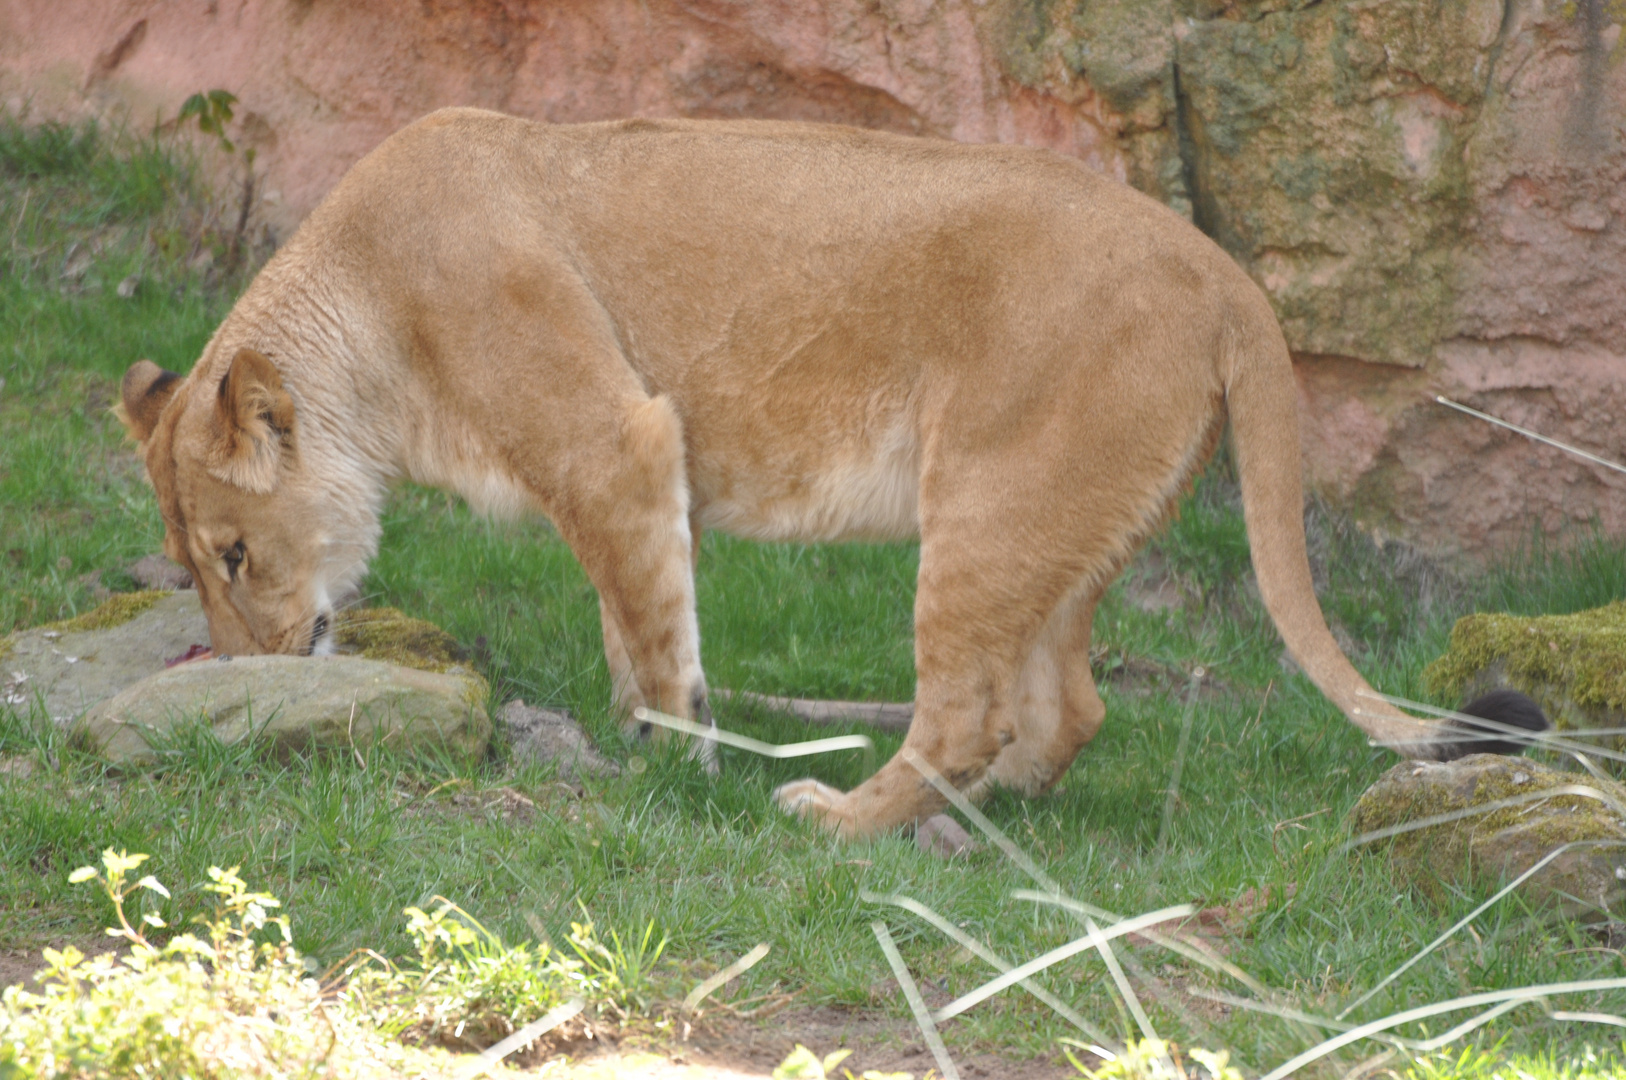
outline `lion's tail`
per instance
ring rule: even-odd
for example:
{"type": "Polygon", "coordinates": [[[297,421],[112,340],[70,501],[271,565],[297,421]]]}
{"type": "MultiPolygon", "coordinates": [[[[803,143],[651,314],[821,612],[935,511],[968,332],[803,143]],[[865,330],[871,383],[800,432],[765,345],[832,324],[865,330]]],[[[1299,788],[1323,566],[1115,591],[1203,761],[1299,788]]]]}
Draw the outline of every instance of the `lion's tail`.
{"type": "Polygon", "coordinates": [[[1437,726],[1412,718],[1379,699],[1343,653],[1328,628],[1314,591],[1305,545],[1298,404],[1286,339],[1261,295],[1256,308],[1234,323],[1225,392],[1240,477],[1245,518],[1253,562],[1263,600],[1293,659],[1349,720],[1375,740],[1409,756],[1434,757],[1449,753],[1449,744],[1440,744],[1437,726]]]}

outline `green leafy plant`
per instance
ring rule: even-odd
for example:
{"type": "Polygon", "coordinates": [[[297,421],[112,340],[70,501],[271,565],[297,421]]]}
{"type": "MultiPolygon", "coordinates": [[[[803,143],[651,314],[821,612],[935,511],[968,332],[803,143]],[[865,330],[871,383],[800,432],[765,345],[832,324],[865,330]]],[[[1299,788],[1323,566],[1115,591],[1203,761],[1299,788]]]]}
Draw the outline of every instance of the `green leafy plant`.
{"type": "Polygon", "coordinates": [[[185,100],[177,117],[177,126],[183,126],[190,120],[195,120],[199,131],[217,137],[223,150],[229,153],[235,152],[235,146],[226,132],[226,125],[234,119],[233,107],[239,101],[234,94],[222,89],[216,89],[205,92],[195,93],[185,100]]]}
{"type": "Polygon", "coordinates": [[[1187,1049],[1186,1055],[1206,1072],[1189,1072],[1181,1060],[1179,1049],[1160,1039],[1129,1040],[1124,1053],[1095,1070],[1088,1069],[1073,1053],[1072,1048],[1085,1048],[1084,1044],[1071,1039],[1062,1039],[1063,1051],[1078,1072],[1091,1080],[1243,1080],[1242,1073],[1229,1063],[1229,1051],[1214,1052],[1198,1048],[1187,1049]]]}
{"type": "MultiPolygon", "coordinates": [[[[214,89],[204,92],[195,93],[185,100],[176,118],[175,127],[183,128],[192,120],[203,134],[213,136],[226,154],[235,155],[237,148],[227,132],[227,125],[235,118],[234,107],[238,102],[237,96],[223,89],[214,89]]],[[[256,181],[254,171],[256,152],[254,147],[246,147],[243,152],[244,166],[238,219],[228,251],[228,262],[235,266],[240,258],[242,246],[254,200],[256,181]]]]}
{"type": "Polygon", "coordinates": [[[594,994],[596,980],[576,961],[556,955],[548,944],[509,946],[462,908],[442,897],[435,897],[436,907],[428,912],[416,907],[406,908],[407,930],[419,952],[416,966],[398,966],[369,951],[346,972],[348,985],[341,994],[354,1014],[388,1034],[423,1041],[436,1041],[479,1047],[489,1046],[571,998],[594,994]]]}
{"type": "Polygon", "coordinates": [[[572,923],[569,943],[589,972],[598,993],[606,1004],[623,1015],[648,1012],[656,992],[652,976],[668,941],[664,936],[651,948],[655,924],[650,921],[637,945],[628,949],[615,931],[611,931],[611,945],[607,946],[595,936],[593,922],[572,923]]]}
{"type": "Polygon", "coordinates": [[[377,1056],[366,1032],[326,1010],[318,984],[306,976],[302,960],[293,949],[287,917],[269,914],[280,904],[272,895],[250,891],[235,869],[210,868],[207,890],[217,896],[217,912],[200,934],[180,933],[159,947],[146,934],[166,927],[162,917],[149,911],[132,923],[125,910],[133,894],[144,890],[168,899],[169,891],[151,875],[130,879],[148,856],[107,849],[100,869],[82,866],[69,876],[74,884],[96,882],[114,906],[117,924],[107,931],[126,951],[88,958],[77,948],[47,949],[37,993],[14,985],[0,994],[0,1077],[113,1077],[117,1076],[296,1077],[344,1074],[335,1063],[355,1056],[344,1052],[367,1046],[367,1056],[377,1056]]]}
{"type": "MultiPolygon", "coordinates": [[[[850,1048],[839,1049],[821,1058],[799,1042],[793,1050],[772,1074],[773,1080],[836,1080],[835,1068],[853,1052],[850,1048]]],[[[849,1070],[843,1068],[841,1075],[846,1080],[912,1080],[912,1073],[884,1073],[874,1070],[867,1070],[858,1078],[849,1070]]]]}

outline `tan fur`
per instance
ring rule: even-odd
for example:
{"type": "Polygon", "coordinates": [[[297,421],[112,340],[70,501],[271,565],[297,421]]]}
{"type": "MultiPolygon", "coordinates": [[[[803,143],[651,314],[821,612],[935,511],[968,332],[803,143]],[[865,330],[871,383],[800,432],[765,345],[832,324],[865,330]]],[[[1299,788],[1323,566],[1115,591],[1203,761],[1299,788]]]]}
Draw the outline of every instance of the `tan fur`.
{"type": "MultiPolygon", "coordinates": [[[[1104,713],[1087,665],[1091,615],[1101,590],[1168,512],[1231,418],[1261,593],[1291,651],[1318,685],[1368,733],[1422,743],[1428,730],[1373,700],[1332,639],[1315,602],[1304,551],[1295,393],[1286,345],[1263,295],[1217,247],[1165,207],[1059,156],[1014,147],[973,147],[831,127],[779,123],[647,121],[551,127],[473,110],[443,110],[396,134],[356,166],[248,289],[183,382],[140,363],[126,376],[123,407],[166,515],[166,549],[197,578],[218,652],[322,650],[324,621],[375,552],[382,494],[401,477],[448,487],[487,510],[550,516],[596,586],[617,703],[706,716],[692,573],[700,527],[766,538],[921,537],[916,613],[917,713],[907,743],[957,785],[1043,790],[1097,731],[1104,713]],[[227,557],[239,541],[246,555],[235,580],[227,557]]],[[[850,794],[805,782],[782,789],[780,800],[851,836],[907,823],[937,810],[938,798],[909,765],[895,760],[850,794]]]]}

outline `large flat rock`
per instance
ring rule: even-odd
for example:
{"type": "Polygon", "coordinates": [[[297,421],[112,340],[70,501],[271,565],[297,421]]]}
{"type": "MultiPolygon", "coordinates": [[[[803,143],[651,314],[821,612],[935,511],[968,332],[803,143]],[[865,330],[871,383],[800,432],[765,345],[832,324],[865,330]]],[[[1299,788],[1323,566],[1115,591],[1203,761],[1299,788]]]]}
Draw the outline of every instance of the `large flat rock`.
{"type": "Polygon", "coordinates": [[[436,748],[469,758],[484,753],[491,733],[484,681],[473,674],[424,671],[357,657],[252,656],[234,659],[196,661],[151,675],[91,709],[73,727],[74,742],[117,764],[144,764],[156,761],[185,725],[205,723],[222,742],[232,744],[254,737],[288,750],[325,746],[436,748]]]}
{"type": "Polygon", "coordinates": [[[313,658],[266,656],[195,661],[166,670],[164,663],[209,640],[207,623],[195,591],[123,593],[77,619],[24,631],[0,640],[0,706],[28,712],[38,708],[56,724],[70,728],[77,743],[117,763],[151,762],[175,737],[177,726],[204,722],[227,744],[256,735],[287,749],[325,745],[433,747],[461,755],[483,754],[491,733],[485,681],[465,664],[467,653],[440,627],[387,608],[345,612],[335,628],[340,650],[354,655],[313,658]]]}
{"type": "Polygon", "coordinates": [[[123,594],[78,620],[22,631],[0,641],[0,702],[25,712],[38,704],[55,723],[66,725],[93,706],[163,668],[165,660],[184,654],[191,645],[209,642],[207,623],[195,592],[151,592],[123,594]]]}

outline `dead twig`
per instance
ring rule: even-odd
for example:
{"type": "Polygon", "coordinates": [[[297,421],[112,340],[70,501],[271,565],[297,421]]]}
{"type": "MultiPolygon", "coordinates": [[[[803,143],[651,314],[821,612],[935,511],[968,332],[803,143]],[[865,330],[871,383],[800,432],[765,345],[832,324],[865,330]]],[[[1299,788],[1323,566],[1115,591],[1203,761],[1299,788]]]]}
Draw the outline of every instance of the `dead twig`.
{"type": "Polygon", "coordinates": [[[860,722],[888,731],[907,732],[912,721],[914,707],[912,703],[891,703],[857,702],[772,696],[749,691],[735,691],[718,687],[710,692],[722,699],[793,715],[809,723],[824,724],[860,722]]]}

